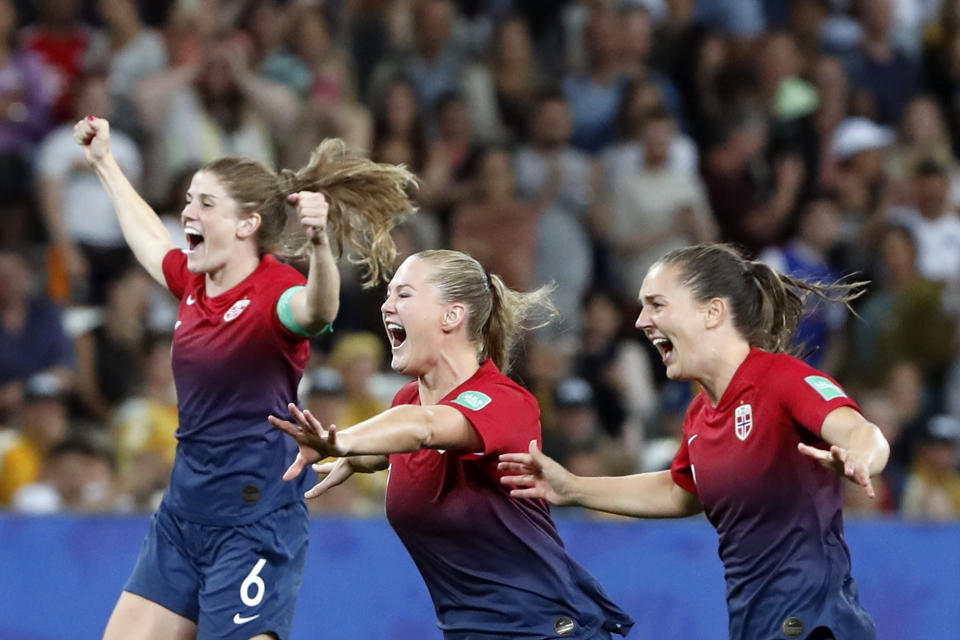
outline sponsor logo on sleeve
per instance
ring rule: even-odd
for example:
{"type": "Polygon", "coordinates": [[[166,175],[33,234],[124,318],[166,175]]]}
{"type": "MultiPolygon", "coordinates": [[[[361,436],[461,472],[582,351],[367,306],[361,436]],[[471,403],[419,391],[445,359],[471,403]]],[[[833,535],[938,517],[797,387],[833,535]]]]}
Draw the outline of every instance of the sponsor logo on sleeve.
{"type": "Polygon", "coordinates": [[[809,376],[804,378],[805,382],[815,390],[824,400],[829,401],[838,398],[847,397],[846,393],[842,390],[833,382],[827,378],[822,376],[809,376]]]}
{"type": "Polygon", "coordinates": [[[489,404],[492,400],[489,396],[479,391],[464,391],[455,398],[453,402],[474,411],[482,409],[489,404]]]}
{"type": "Polygon", "coordinates": [[[734,426],[735,434],[740,441],[745,441],[750,434],[753,426],[752,411],[752,406],[749,404],[742,404],[735,409],[735,424],[734,426]]]}

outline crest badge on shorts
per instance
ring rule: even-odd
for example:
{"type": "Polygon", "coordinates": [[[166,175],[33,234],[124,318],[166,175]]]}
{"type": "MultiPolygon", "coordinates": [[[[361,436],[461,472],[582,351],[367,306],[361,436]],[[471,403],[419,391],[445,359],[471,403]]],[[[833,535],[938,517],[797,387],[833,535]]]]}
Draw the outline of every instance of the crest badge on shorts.
{"type": "Polygon", "coordinates": [[[233,320],[241,314],[250,304],[250,299],[242,299],[233,304],[223,316],[224,321],[229,322],[233,320]]]}
{"type": "Polygon", "coordinates": [[[753,426],[752,409],[751,404],[744,404],[739,406],[735,410],[735,423],[734,427],[735,435],[743,442],[750,434],[753,426]]]}

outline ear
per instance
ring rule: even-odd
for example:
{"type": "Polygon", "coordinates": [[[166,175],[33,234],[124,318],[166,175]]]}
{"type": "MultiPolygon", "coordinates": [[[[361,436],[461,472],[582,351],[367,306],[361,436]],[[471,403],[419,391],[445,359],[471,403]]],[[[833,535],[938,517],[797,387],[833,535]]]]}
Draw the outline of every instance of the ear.
{"type": "Polygon", "coordinates": [[[261,225],[262,219],[259,213],[255,212],[239,221],[237,227],[237,236],[242,239],[250,237],[254,235],[261,225]]]}
{"type": "Polygon", "coordinates": [[[441,327],[445,333],[450,333],[456,330],[463,325],[466,319],[466,308],[464,304],[460,303],[450,303],[444,311],[441,327]]]}
{"type": "Polygon", "coordinates": [[[726,302],[723,298],[715,297],[707,302],[704,308],[705,312],[704,322],[707,329],[713,329],[721,325],[726,319],[728,310],[726,302]]]}

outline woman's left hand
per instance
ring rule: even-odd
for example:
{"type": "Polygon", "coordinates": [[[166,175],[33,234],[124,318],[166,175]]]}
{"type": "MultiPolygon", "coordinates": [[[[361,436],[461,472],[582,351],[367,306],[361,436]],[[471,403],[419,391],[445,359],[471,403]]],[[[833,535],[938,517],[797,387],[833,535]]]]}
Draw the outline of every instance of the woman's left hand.
{"type": "Polygon", "coordinates": [[[291,403],[287,405],[297,424],[269,415],[267,420],[274,426],[294,438],[298,445],[299,451],[295,460],[283,475],[283,480],[288,481],[299,476],[306,466],[327,457],[340,457],[346,454],[338,445],[335,425],[331,425],[325,430],[320,422],[307,410],[301,411],[295,404],[291,403]]]}
{"type": "Polygon", "coordinates": [[[870,477],[870,461],[850,450],[833,444],[829,450],[819,449],[800,442],[797,449],[803,454],[816,460],[823,466],[834,471],[839,475],[847,477],[851,481],[863,487],[870,498],[874,498],[875,494],[870,477]]]}
{"type": "Polygon", "coordinates": [[[326,241],[326,233],[329,204],[325,196],[321,193],[309,191],[301,191],[287,196],[288,201],[295,206],[299,221],[304,227],[309,241],[313,244],[321,244],[326,241]]]}

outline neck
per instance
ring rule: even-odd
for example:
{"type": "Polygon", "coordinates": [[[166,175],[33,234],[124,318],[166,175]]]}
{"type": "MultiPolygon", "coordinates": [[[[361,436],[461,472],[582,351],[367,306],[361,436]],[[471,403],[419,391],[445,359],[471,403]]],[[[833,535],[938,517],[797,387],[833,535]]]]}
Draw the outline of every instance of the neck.
{"type": "Polygon", "coordinates": [[[455,349],[441,349],[438,359],[434,365],[426,372],[419,376],[419,393],[422,406],[437,404],[441,399],[476,373],[479,368],[476,350],[472,344],[468,343],[455,349]]]}
{"type": "Polygon", "coordinates": [[[218,270],[206,273],[205,282],[206,294],[210,297],[215,297],[229,290],[241,282],[256,270],[260,262],[260,257],[255,254],[242,256],[230,261],[218,270]]]}
{"type": "Polygon", "coordinates": [[[735,341],[730,341],[718,348],[705,350],[707,360],[705,369],[709,372],[695,380],[704,390],[713,406],[717,405],[725,392],[737,370],[750,353],[750,346],[748,342],[738,337],[735,341]]]}

